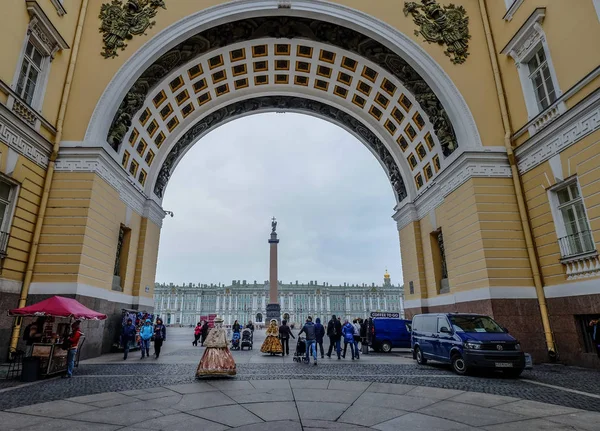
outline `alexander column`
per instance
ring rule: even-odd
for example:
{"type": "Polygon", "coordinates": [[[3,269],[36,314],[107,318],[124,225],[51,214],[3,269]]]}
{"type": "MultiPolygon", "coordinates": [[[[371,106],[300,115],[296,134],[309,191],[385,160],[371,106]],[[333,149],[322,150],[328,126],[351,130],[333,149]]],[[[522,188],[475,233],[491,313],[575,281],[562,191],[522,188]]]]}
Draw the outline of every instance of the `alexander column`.
{"type": "Polygon", "coordinates": [[[277,249],[279,241],[276,231],[277,223],[276,219],[273,216],[271,225],[272,227],[272,232],[268,241],[270,245],[270,269],[269,274],[270,278],[269,283],[270,288],[269,291],[269,303],[266,308],[267,322],[270,322],[271,319],[275,319],[279,322],[281,322],[281,308],[278,299],[278,255],[277,249]]]}

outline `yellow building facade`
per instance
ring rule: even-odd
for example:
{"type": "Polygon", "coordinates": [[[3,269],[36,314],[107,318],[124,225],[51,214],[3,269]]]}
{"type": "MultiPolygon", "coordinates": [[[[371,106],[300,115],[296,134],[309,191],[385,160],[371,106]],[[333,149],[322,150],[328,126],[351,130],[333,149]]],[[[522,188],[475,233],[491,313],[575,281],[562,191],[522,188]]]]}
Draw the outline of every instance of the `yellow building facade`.
{"type": "MultiPolygon", "coordinates": [[[[366,145],[389,178],[396,199],[390,206],[399,231],[407,314],[440,311],[486,312],[508,327],[538,362],[557,356],[566,363],[600,367],[588,330],[589,319],[600,313],[600,265],[597,250],[600,239],[600,45],[600,3],[596,0],[477,0],[397,2],[285,0],[13,0],[2,9],[0,81],[0,202],[4,209],[0,233],[0,310],[7,310],[54,294],[68,295],[111,316],[107,321],[87,324],[85,356],[97,355],[110,349],[121,308],[151,309],[160,232],[164,213],[161,202],[171,174],[191,146],[216,127],[241,116],[270,111],[303,112],[338,124],[366,145]]],[[[4,355],[20,336],[19,323],[0,315],[0,354],[4,355]]]]}

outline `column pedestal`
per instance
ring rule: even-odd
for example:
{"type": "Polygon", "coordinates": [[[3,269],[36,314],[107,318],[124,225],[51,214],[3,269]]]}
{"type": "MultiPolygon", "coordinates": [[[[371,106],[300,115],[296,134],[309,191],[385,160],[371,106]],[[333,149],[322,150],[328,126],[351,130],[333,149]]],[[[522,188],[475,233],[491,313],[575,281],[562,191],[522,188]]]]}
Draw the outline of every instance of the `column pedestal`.
{"type": "Polygon", "coordinates": [[[271,321],[269,320],[275,319],[279,323],[281,323],[281,308],[279,303],[272,303],[267,305],[266,310],[267,323],[271,321]]]}

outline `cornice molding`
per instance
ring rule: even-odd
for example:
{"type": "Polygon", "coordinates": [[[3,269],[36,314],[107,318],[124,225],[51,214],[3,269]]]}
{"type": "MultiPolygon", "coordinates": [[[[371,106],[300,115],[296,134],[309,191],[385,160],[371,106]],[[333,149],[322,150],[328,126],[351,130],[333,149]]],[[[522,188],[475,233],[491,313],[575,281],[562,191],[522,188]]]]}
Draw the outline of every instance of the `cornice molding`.
{"type": "Polygon", "coordinates": [[[429,212],[439,206],[447,196],[471,178],[481,177],[488,178],[492,177],[503,178],[511,177],[512,175],[507,155],[503,147],[486,147],[481,151],[466,151],[462,153],[445,169],[435,179],[427,191],[415,199],[414,203],[408,203],[399,208],[392,217],[396,222],[399,231],[411,222],[419,220],[426,216],[429,212]]]}
{"type": "Polygon", "coordinates": [[[52,148],[52,144],[32,129],[4,105],[0,103],[0,140],[5,143],[12,149],[42,167],[47,168],[52,148]]]}
{"type": "Polygon", "coordinates": [[[524,0],[513,0],[512,4],[511,4],[503,18],[503,19],[507,21],[511,21],[513,17],[516,12],[520,7],[523,4],[524,0]]]}
{"type": "Polygon", "coordinates": [[[160,227],[165,214],[157,203],[145,197],[142,190],[133,183],[123,170],[106,151],[104,148],[71,148],[67,147],[62,149],[56,162],[55,170],[62,172],[94,172],[119,192],[120,199],[125,202],[127,206],[140,215],[149,219],[160,227]]]}
{"type": "Polygon", "coordinates": [[[541,24],[545,18],[546,8],[536,8],[526,21],[503,49],[500,53],[511,56],[515,61],[515,62],[520,63],[527,55],[532,48],[545,36],[541,26],[541,24]]]}
{"type": "Polygon", "coordinates": [[[39,5],[37,1],[33,0],[26,0],[27,10],[31,19],[28,30],[28,33],[34,35],[41,47],[46,51],[45,54],[53,58],[56,52],[60,50],[68,49],[69,45],[52,23],[51,21],[39,5]]]}
{"type": "Polygon", "coordinates": [[[66,10],[62,4],[62,0],[51,0],[51,2],[55,8],[57,12],[58,16],[63,16],[67,13],[66,10]]]}
{"type": "Polygon", "coordinates": [[[519,172],[523,174],[583,139],[590,134],[600,129],[600,89],[597,89],[583,100],[567,111],[553,122],[529,139],[515,150],[519,172]]]}

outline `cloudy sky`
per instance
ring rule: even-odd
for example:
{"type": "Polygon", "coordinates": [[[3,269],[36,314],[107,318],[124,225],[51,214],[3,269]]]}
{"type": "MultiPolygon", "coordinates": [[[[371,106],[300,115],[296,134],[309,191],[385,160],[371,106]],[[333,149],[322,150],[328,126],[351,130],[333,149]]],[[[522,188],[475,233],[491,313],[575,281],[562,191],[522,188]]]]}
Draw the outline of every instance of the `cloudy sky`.
{"type": "Polygon", "coordinates": [[[270,219],[274,215],[278,219],[279,249],[279,279],[284,282],[316,280],[320,283],[380,283],[387,266],[394,284],[402,281],[400,255],[397,229],[391,217],[395,203],[392,189],[381,166],[363,144],[337,126],[316,118],[293,113],[279,114],[272,113],[255,115],[237,120],[220,127],[201,139],[186,155],[175,171],[168,185],[163,203],[164,208],[175,213],[175,218],[165,218],[162,230],[156,279],[158,282],[229,283],[235,279],[261,282],[268,279],[270,219]]]}

